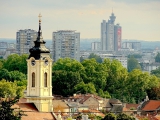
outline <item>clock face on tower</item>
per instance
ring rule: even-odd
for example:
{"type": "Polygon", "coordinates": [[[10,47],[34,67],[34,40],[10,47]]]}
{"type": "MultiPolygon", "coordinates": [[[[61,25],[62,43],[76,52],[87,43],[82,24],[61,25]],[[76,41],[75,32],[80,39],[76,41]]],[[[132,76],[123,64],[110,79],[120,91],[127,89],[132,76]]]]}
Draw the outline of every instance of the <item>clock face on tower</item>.
{"type": "Polygon", "coordinates": [[[48,60],[46,58],[45,61],[44,61],[47,66],[48,64],[48,60]]]}
{"type": "Polygon", "coordinates": [[[31,64],[33,67],[36,63],[35,60],[31,60],[31,64]]]}

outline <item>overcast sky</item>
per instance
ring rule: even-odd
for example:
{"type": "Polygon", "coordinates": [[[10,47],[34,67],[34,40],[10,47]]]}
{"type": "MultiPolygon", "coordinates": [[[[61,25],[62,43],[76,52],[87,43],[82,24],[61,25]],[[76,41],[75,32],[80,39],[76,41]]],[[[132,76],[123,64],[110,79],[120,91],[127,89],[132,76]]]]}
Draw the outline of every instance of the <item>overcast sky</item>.
{"type": "Polygon", "coordinates": [[[81,38],[100,38],[100,25],[103,20],[108,20],[112,12],[112,7],[114,13],[116,17],[115,23],[119,23],[122,27],[122,39],[132,39],[152,41],[160,41],[160,0],[0,0],[0,38],[16,38],[16,32],[21,29],[31,29],[38,30],[38,14],[41,13],[42,17],[42,34],[44,39],[52,39],[52,32],[59,30],[75,30],[80,33],[81,38]]]}

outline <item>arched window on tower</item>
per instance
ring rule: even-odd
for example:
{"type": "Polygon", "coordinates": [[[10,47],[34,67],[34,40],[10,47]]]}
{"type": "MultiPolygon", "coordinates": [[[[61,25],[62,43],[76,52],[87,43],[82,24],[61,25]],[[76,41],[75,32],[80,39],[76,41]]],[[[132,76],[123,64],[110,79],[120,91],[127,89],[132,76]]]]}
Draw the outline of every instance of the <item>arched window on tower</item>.
{"type": "Polygon", "coordinates": [[[32,76],[32,87],[35,87],[35,73],[33,71],[32,76]]]}
{"type": "Polygon", "coordinates": [[[47,73],[45,71],[44,76],[44,87],[47,87],[47,73]]]}

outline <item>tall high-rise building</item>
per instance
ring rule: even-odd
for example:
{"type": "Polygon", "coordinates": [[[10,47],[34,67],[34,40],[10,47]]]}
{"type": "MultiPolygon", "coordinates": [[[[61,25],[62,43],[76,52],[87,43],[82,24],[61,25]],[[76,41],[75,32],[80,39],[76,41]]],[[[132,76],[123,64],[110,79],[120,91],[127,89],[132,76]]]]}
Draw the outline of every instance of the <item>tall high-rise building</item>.
{"type": "Polygon", "coordinates": [[[52,36],[53,44],[53,48],[52,53],[54,61],[56,61],[60,58],[64,58],[67,57],[80,61],[80,33],[78,32],[76,32],[72,30],[60,30],[56,32],[53,32],[52,36]]]}
{"type": "Polygon", "coordinates": [[[115,48],[115,51],[119,51],[121,48],[121,26],[118,25],[120,24],[116,24],[114,27],[114,40],[115,46],[114,44],[115,48]]]}
{"type": "Polygon", "coordinates": [[[29,54],[29,49],[34,46],[34,42],[33,42],[37,37],[37,31],[30,29],[26,29],[24,30],[19,30],[16,34],[16,48],[17,52],[19,55],[24,54],[29,54]]]}
{"type": "Polygon", "coordinates": [[[117,24],[118,25],[114,25],[114,24],[116,17],[115,15],[114,17],[114,13],[112,13],[109,20],[108,21],[107,23],[106,20],[103,20],[101,24],[101,46],[103,51],[115,51],[119,49],[118,47],[122,46],[118,44],[121,44],[118,42],[121,42],[121,27],[117,24]]]}

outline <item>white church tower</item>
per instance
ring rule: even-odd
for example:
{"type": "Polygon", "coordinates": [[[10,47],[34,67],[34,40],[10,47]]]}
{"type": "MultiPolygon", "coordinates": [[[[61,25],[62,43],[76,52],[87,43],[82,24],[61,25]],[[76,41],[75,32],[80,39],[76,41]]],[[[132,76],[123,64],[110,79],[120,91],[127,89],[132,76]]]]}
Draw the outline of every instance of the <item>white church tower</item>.
{"type": "Polygon", "coordinates": [[[41,15],[39,15],[39,27],[38,36],[36,40],[35,42],[34,40],[35,46],[29,50],[30,54],[28,60],[27,58],[28,75],[27,90],[27,94],[26,99],[27,97],[27,102],[34,103],[37,108],[40,112],[51,112],[53,111],[52,98],[53,100],[52,91],[52,60],[50,57],[50,51],[46,48],[45,43],[47,43],[43,40],[41,28],[41,15]]]}

